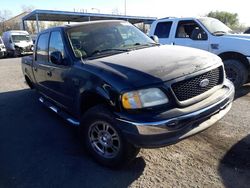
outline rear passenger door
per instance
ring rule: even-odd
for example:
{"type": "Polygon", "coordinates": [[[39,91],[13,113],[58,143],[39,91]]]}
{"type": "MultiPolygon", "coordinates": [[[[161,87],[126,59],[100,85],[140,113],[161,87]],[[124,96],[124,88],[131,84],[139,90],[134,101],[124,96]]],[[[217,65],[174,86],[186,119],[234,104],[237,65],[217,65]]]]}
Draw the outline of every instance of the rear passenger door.
{"type": "Polygon", "coordinates": [[[46,93],[47,89],[46,84],[47,79],[46,72],[48,71],[48,67],[46,65],[48,61],[48,45],[49,33],[43,33],[39,35],[39,36],[36,47],[36,51],[34,55],[34,59],[33,66],[34,77],[36,81],[38,90],[43,93],[46,93]]]}
{"type": "Polygon", "coordinates": [[[161,21],[163,22],[158,22],[155,27],[155,30],[153,34],[154,35],[158,36],[159,40],[160,43],[163,44],[170,44],[172,43],[171,36],[171,31],[173,23],[172,21],[161,21]]]}

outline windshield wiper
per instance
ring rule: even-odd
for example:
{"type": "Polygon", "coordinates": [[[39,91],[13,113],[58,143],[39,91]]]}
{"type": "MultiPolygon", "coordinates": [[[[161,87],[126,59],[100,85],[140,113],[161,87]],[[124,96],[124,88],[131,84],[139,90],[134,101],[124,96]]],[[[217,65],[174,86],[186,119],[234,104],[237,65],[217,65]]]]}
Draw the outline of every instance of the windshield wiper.
{"type": "Polygon", "coordinates": [[[222,31],[216,31],[212,33],[213,35],[217,36],[221,36],[227,33],[228,32],[222,31]]]}
{"type": "Polygon", "coordinates": [[[100,55],[104,53],[107,54],[104,52],[126,52],[131,50],[127,49],[120,49],[116,48],[118,49],[114,48],[110,48],[110,49],[96,50],[89,55],[88,56],[88,57],[92,57],[96,55],[100,55]]]}
{"type": "Polygon", "coordinates": [[[136,49],[136,47],[141,48],[147,47],[158,46],[161,44],[157,43],[135,43],[133,44],[123,45],[123,47],[129,47],[129,49],[133,49],[131,50],[136,49]]]}
{"type": "Polygon", "coordinates": [[[139,43],[136,43],[132,45],[135,46],[157,46],[161,44],[155,43],[141,43],[143,44],[139,43]]]}
{"type": "MultiPolygon", "coordinates": [[[[117,48],[109,48],[111,49],[96,50],[86,57],[89,58],[90,58],[96,55],[100,55],[112,53],[111,52],[113,53],[116,52],[114,53],[121,52],[127,52],[133,50],[130,48],[125,49],[117,48]],[[109,53],[107,53],[108,51],[109,53]]],[[[134,47],[136,46],[141,47],[145,47],[158,46],[161,44],[155,43],[135,43],[128,46],[134,47]]],[[[125,45],[123,47],[127,46],[129,45],[125,45]]]]}

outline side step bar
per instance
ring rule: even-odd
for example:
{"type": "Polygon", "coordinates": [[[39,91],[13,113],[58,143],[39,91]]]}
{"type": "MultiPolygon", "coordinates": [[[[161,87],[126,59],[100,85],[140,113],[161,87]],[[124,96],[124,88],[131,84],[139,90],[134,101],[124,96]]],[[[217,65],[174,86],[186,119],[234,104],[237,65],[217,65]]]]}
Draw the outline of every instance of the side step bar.
{"type": "Polygon", "coordinates": [[[80,124],[80,122],[79,121],[75,119],[71,116],[65,112],[59,109],[53,105],[53,104],[46,100],[42,97],[41,98],[40,96],[39,101],[54,112],[56,113],[61,117],[67,121],[71,124],[75,126],[79,126],[80,124]]]}

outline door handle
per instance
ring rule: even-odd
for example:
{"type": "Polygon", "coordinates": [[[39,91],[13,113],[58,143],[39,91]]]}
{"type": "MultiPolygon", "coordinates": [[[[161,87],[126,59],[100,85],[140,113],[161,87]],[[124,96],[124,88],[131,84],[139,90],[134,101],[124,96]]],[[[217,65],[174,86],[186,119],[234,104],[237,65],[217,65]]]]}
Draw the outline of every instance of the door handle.
{"type": "Polygon", "coordinates": [[[76,78],[72,78],[72,83],[73,81],[74,86],[79,86],[80,84],[80,80],[76,78]]]}
{"type": "Polygon", "coordinates": [[[53,76],[52,75],[52,72],[50,71],[48,71],[46,72],[49,77],[53,76]]]}
{"type": "Polygon", "coordinates": [[[34,67],[34,71],[37,72],[37,67],[34,67]]]}

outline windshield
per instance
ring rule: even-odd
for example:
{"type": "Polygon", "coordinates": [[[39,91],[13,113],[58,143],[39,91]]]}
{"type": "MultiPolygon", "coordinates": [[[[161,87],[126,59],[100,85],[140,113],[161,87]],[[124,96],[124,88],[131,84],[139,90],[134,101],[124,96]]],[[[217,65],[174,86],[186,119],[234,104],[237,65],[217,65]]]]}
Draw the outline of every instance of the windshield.
{"type": "Polygon", "coordinates": [[[31,41],[31,39],[29,35],[12,35],[12,39],[14,43],[17,43],[21,41],[31,41]]]}
{"type": "Polygon", "coordinates": [[[100,23],[94,23],[80,26],[72,28],[68,30],[68,36],[73,48],[76,57],[81,57],[85,58],[90,57],[101,55],[111,55],[115,53],[120,53],[137,48],[147,47],[151,45],[156,45],[156,43],[146,35],[138,29],[132,25],[127,22],[104,22],[100,23]]]}
{"type": "Polygon", "coordinates": [[[232,30],[230,28],[220,21],[216,19],[212,18],[200,18],[199,21],[207,28],[209,32],[213,34],[220,33],[224,34],[228,33],[232,33],[232,30]]]}

